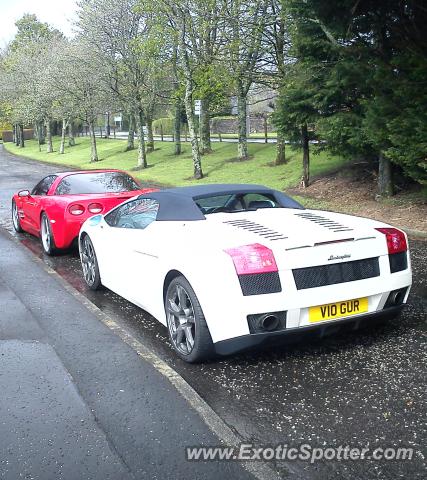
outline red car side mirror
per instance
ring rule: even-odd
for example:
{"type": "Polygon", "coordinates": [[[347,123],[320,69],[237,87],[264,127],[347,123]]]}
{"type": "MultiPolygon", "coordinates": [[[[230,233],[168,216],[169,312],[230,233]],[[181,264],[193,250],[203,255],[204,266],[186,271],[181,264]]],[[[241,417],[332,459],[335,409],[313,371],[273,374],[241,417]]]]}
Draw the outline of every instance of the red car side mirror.
{"type": "Polygon", "coordinates": [[[21,197],[29,197],[30,195],[30,191],[28,190],[22,190],[18,192],[18,196],[21,197]]]}

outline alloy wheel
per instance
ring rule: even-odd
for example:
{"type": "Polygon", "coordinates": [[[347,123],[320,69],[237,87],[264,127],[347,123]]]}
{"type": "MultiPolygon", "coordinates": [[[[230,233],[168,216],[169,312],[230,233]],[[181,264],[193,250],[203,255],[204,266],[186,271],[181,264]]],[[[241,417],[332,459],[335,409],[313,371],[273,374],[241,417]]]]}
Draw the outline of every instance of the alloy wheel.
{"type": "Polygon", "coordinates": [[[18,210],[17,206],[15,202],[13,202],[12,209],[12,219],[15,230],[18,231],[20,230],[20,226],[18,210]]]}
{"type": "Polygon", "coordinates": [[[174,289],[168,293],[166,301],[168,326],[172,340],[176,348],[184,355],[189,355],[193,350],[195,342],[195,329],[196,327],[194,309],[188,293],[181,284],[176,284],[174,289]]]}
{"type": "Polygon", "coordinates": [[[82,265],[83,273],[86,283],[90,286],[94,284],[96,276],[96,259],[94,249],[91,241],[89,237],[85,236],[82,241],[81,256],[81,261],[82,265]]]}
{"type": "Polygon", "coordinates": [[[42,242],[45,252],[50,252],[51,248],[51,238],[49,220],[47,216],[43,214],[41,225],[41,236],[42,242]]]}

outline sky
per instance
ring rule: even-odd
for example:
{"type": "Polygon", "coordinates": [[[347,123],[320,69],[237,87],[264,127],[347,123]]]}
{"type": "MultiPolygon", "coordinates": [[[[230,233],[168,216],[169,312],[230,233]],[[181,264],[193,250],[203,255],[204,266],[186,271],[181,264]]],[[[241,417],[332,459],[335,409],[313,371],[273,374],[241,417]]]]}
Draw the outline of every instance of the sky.
{"type": "Polygon", "coordinates": [[[36,14],[39,20],[47,23],[59,29],[67,36],[72,35],[72,28],[71,21],[74,17],[76,8],[75,0],[0,0],[0,48],[3,48],[14,36],[16,32],[15,22],[26,13],[36,14]]]}

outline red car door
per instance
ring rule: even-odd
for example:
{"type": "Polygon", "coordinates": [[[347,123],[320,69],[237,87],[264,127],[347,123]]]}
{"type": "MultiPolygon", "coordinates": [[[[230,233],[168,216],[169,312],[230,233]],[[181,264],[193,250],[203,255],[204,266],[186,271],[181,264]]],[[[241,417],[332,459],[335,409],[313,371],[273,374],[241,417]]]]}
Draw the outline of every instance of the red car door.
{"type": "Polygon", "coordinates": [[[38,233],[40,229],[40,221],[41,205],[43,197],[46,196],[50,188],[57,177],[56,175],[49,175],[40,181],[33,189],[29,197],[23,197],[22,208],[24,215],[24,220],[28,229],[31,229],[34,233],[38,233]]]}

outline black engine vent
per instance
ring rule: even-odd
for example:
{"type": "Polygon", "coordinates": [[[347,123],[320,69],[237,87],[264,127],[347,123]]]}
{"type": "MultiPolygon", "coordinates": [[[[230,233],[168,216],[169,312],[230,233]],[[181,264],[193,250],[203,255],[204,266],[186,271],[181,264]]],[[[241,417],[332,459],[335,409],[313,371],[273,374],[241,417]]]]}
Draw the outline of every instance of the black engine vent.
{"type": "Polygon", "coordinates": [[[295,214],[295,215],[307,220],[311,221],[326,228],[335,232],[353,231],[353,229],[345,226],[335,221],[329,219],[320,215],[308,212],[303,213],[299,213],[295,214]]]}
{"type": "Polygon", "coordinates": [[[274,230],[272,230],[264,226],[252,221],[244,219],[236,219],[232,220],[226,221],[222,223],[255,233],[267,239],[272,240],[277,240],[286,239],[287,237],[280,233],[274,230]]]}
{"type": "Polygon", "coordinates": [[[278,272],[269,272],[265,273],[249,274],[238,275],[239,280],[242,290],[243,296],[258,295],[263,294],[276,293],[281,291],[281,284],[278,272]]]}
{"type": "Polygon", "coordinates": [[[393,273],[405,270],[408,268],[407,253],[406,251],[402,252],[393,254],[389,254],[390,272],[393,273]]]}
{"type": "Polygon", "coordinates": [[[298,290],[355,281],[380,276],[378,257],[373,258],[333,264],[302,268],[293,270],[294,279],[298,290]]]}

